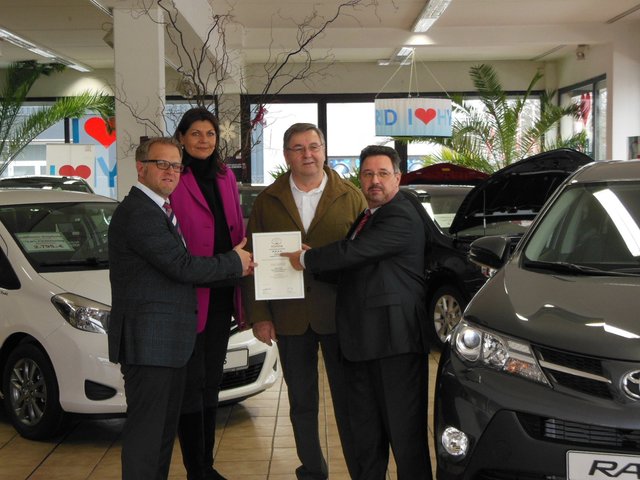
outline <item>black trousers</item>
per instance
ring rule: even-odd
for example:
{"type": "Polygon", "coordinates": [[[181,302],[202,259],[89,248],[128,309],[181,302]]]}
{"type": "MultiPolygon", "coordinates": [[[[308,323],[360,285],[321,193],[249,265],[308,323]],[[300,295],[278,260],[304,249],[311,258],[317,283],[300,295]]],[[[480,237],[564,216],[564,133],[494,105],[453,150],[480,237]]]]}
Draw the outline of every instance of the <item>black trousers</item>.
{"type": "Polygon", "coordinates": [[[218,404],[218,396],[230,333],[232,311],[223,312],[215,311],[210,313],[204,331],[197,335],[194,353],[187,365],[187,375],[182,410],[183,414],[201,411],[205,408],[216,408],[218,404]]]}
{"type": "Polygon", "coordinates": [[[318,348],[321,347],[331,393],[337,426],[345,459],[350,474],[354,479],[357,474],[357,465],[353,435],[349,427],[349,414],[346,395],[346,380],[340,358],[338,340],[335,334],[319,335],[310,328],[302,335],[278,335],[278,346],[284,378],[287,386],[290,408],[290,417],[295,437],[297,453],[302,465],[296,470],[297,479],[324,479],[328,477],[327,465],[320,444],[318,422],[319,397],[318,384],[318,348]]]}
{"type": "Polygon", "coordinates": [[[142,479],[157,480],[167,480],[181,406],[186,375],[186,367],[178,368],[131,365],[121,365],[127,402],[127,416],[122,435],[122,450],[121,455],[123,480],[138,480],[142,479]]]}
{"type": "Polygon", "coordinates": [[[360,471],[357,480],[385,480],[388,466],[389,445],[393,452],[397,467],[398,480],[430,480],[432,476],[428,444],[428,367],[426,354],[404,354],[375,360],[359,362],[344,361],[347,383],[347,393],[352,430],[355,437],[357,454],[360,471]]]}

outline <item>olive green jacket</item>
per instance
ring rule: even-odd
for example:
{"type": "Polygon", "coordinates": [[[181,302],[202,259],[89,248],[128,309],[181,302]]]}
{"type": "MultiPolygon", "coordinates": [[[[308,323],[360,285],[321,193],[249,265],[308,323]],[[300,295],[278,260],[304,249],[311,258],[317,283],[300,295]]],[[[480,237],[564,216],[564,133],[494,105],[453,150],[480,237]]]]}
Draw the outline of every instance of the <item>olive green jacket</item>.
{"type": "MultiPolygon", "coordinates": [[[[302,242],[313,248],[318,247],[343,239],[356,218],[367,206],[363,195],[359,189],[350,182],[341,178],[337,173],[325,166],[324,171],[328,176],[328,180],[317,207],[316,213],[305,234],[302,221],[294,201],[289,182],[290,171],[281,176],[257,197],[253,206],[247,227],[248,250],[252,250],[252,233],[288,231],[302,231],[302,242]]],[[[253,276],[243,278],[243,296],[246,318],[250,325],[262,321],[273,321],[277,334],[290,335],[303,334],[309,326],[318,334],[331,334],[336,332],[335,323],[335,311],[336,289],[335,285],[318,280],[304,271],[305,299],[256,301],[253,276]]]]}

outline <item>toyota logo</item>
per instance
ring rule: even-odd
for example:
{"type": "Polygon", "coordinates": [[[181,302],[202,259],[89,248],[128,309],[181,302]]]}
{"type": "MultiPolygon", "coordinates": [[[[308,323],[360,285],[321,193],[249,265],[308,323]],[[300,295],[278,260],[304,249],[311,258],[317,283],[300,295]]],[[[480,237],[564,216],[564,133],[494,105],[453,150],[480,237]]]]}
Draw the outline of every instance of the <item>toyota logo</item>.
{"type": "Polygon", "coordinates": [[[623,376],[622,381],[622,385],[623,389],[627,396],[635,400],[640,400],[640,370],[636,370],[627,373],[623,376]]]}

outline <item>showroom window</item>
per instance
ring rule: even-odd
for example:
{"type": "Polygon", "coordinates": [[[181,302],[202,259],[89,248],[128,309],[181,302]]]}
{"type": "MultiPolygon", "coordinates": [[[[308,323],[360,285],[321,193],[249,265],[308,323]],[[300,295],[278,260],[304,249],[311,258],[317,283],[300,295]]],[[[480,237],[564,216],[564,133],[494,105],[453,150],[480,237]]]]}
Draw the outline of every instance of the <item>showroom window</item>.
{"type": "Polygon", "coordinates": [[[299,122],[318,124],[318,107],[316,103],[272,103],[264,105],[259,112],[257,104],[251,104],[251,119],[255,121],[255,126],[252,132],[252,141],[250,173],[251,177],[250,181],[252,185],[270,185],[279,174],[287,169],[286,164],[282,153],[284,132],[288,129],[291,124],[299,122]]]}
{"type": "MultiPolygon", "coordinates": [[[[328,164],[345,177],[357,171],[359,154],[364,147],[370,144],[394,146],[392,138],[375,136],[375,110],[373,95],[343,95],[335,94],[321,96],[307,95],[285,95],[278,97],[278,103],[267,103],[258,116],[253,132],[250,167],[250,182],[255,185],[267,185],[273,182],[274,177],[271,173],[279,174],[285,167],[282,146],[283,134],[290,125],[297,122],[315,123],[325,133],[328,164]]],[[[251,111],[251,118],[255,121],[258,106],[255,102],[249,103],[253,99],[249,95],[246,99],[251,111]]]]}
{"type": "Polygon", "coordinates": [[[576,119],[567,119],[561,123],[561,132],[563,137],[567,137],[585,130],[588,142],[588,148],[586,153],[596,160],[602,160],[606,158],[606,122],[607,96],[606,77],[602,76],[559,90],[561,106],[573,103],[580,105],[580,117],[576,119]]]}
{"type": "MultiPolygon", "coordinates": [[[[422,167],[432,155],[438,155],[442,148],[429,142],[413,142],[407,145],[400,142],[395,142],[389,137],[379,137],[375,135],[375,117],[374,94],[350,95],[329,94],[325,95],[283,95],[278,97],[278,103],[266,104],[255,122],[258,107],[253,97],[249,96],[245,97],[245,108],[250,108],[250,117],[255,123],[253,134],[250,161],[247,167],[250,172],[242,181],[256,185],[267,185],[273,182],[273,173],[281,172],[284,167],[284,159],[282,153],[282,137],[285,130],[294,122],[308,122],[317,124],[326,134],[328,164],[345,177],[358,170],[358,159],[361,149],[369,144],[388,145],[396,148],[402,160],[401,168],[405,171],[412,171],[422,167]]],[[[531,125],[540,114],[540,101],[538,95],[533,94],[526,104],[524,120],[520,128],[524,129],[531,125]]],[[[465,101],[482,110],[482,103],[468,93],[465,101]]],[[[392,94],[384,97],[399,97],[392,94]]]]}
{"type": "MultiPolygon", "coordinates": [[[[2,173],[2,177],[11,176],[34,175],[47,174],[46,163],[46,143],[64,143],[65,135],[65,131],[64,122],[60,122],[46,130],[35,139],[31,143],[15,156],[15,158],[2,173]]],[[[20,108],[15,120],[15,125],[18,126],[30,115],[34,113],[42,106],[50,105],[52,102],[41,102],[36,104],[25,104],[20,108]]]]}

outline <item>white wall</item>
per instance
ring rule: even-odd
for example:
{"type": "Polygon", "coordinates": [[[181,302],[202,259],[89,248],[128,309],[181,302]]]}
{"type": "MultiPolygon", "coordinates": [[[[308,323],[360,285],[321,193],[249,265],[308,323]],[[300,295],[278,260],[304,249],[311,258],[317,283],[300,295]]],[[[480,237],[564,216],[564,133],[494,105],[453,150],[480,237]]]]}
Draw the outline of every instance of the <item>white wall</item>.
{"type": "Polygon", "coordinates": [[[556,89],[568,86],[605,74],[606,76],[608,101],[607,110],[607,158],[616,159],[628,159],[628,136],[640,136],[640,48],[640,22],[633,23],[621,23],[614,32],[612,42],[601,45],[592,46],[588,49],[584,60],[578,60],[573,56],[564,57],[558,64],[556,89]]]}

